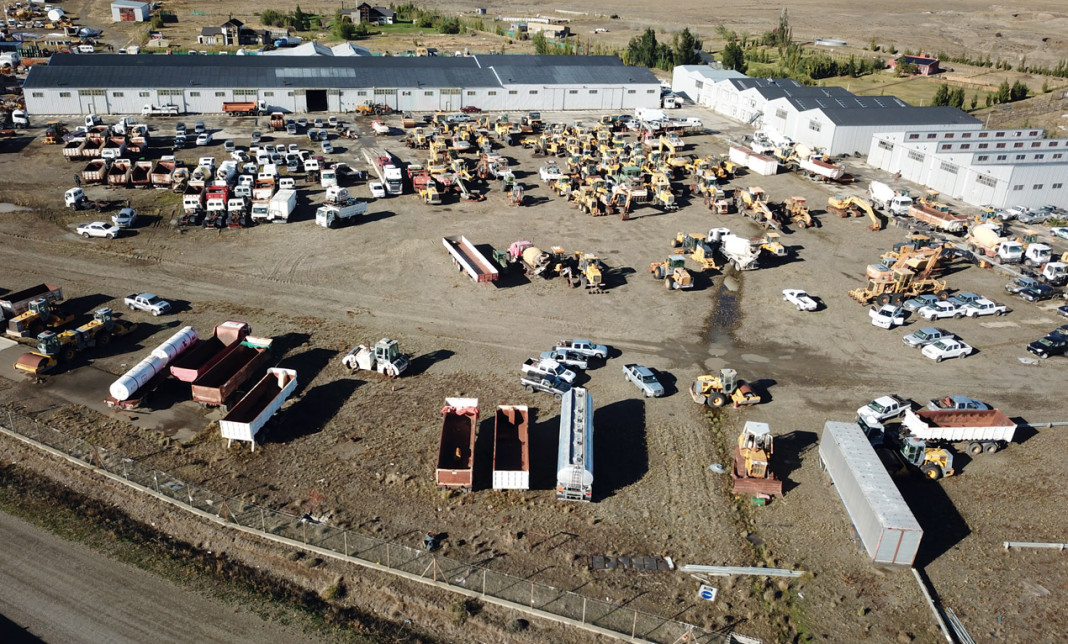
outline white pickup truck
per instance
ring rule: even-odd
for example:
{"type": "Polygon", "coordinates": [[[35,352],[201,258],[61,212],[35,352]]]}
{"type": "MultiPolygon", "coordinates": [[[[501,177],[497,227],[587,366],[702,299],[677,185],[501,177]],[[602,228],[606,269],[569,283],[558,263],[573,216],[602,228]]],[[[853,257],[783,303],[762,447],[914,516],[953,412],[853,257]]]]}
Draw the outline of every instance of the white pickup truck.
{"type": "Polygon", "coordinates": [[[567,369],[561,364],[555,360],[539,358],[530,358],[525,361],[521,368],[521,373],[525,375],[532,375],[549,376],[557,378],[569,384],[573,384],[576,376],[575,372],[567,369]]]}
{"type": "Polygon", "coordinates": [[[169,312],[172,308],[169,302],[151,293],[141,293],[127,296],[124,300],[124,304],[131,310],[139,310],[148,312],[155,316],[159,316],[169,312]]]}

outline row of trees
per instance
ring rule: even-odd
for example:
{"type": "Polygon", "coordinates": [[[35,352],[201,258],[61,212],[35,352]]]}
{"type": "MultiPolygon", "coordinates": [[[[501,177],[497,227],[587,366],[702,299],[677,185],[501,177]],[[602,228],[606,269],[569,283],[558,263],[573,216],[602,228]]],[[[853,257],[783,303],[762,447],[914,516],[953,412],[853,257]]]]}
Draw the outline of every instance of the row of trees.
{"type": "Polygon", "coordinates": [[[287,27],[291,28],[297,31],[308,31],[312,26],[313,18],[316,22],[320,21],[319,17],[312,14],[305,14],[297,4],[292,12],[287,13],[272,9],[264,9],[260,14],[260,21],[264,26],[287,27]]]}
{"type": "Polygon", "coordinates": [[[671,44],[658,42],[654,28],[647,28],[641,36],[636,36],[631,39],[623,53],[622,58],[625,64],[632,65],[640,65],[648,67],[669,70],[678,65],[694,64],[700,61],[699,53],[703,46],[702,41],[687,28],[673,34],[671,44]]]}

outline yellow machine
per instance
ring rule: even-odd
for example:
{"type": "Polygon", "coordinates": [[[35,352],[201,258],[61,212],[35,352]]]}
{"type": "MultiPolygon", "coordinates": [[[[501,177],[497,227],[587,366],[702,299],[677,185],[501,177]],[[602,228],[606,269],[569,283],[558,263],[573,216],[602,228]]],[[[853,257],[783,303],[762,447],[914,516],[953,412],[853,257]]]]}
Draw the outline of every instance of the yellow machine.
{"type": "Polygon", "coordinates": [[[733,485],[732,492],[736,494],[747,494],[764,497],[782,496],[782,482],[772,472],[770,458],[773,452],[773,440],[768,423],[747,421],[737,441],[734,451],[734,464],[732,473],[733,485]]]}
{"type": "Polygon", "coordinates": [[[701,266],[703,270],[717,270],[721,267],[715,262],[712,249],[705,240],[701,233],[681,233],[680,231],[672,242],[672,247],[680,250],[682,254],[687,255],[688,254],[690,258],[701,266]]]}
{"type": "Polygon", "coordinates": [[[418,193],[421,199],[428,205],[442,205],[441,196],[434,182],[426,184],[426,187],[419,189],[418,193]]]}
{"type": "Polygon", "coordinates": [[[761,398],[753,392],[749,385],[743,380],[738,379],[736,370],[731,369],[722,369],[719,376],[709,375],[702,375],[697,377],[691,385],[690,394],[694,401],[700,404],[706,404],[711,407],[721,407],[729,401],[736,407],[754,405],[761,402],[761,398]]]}
{"type": "Polygon", "coordinates": [[[881,230],[883,226],[883,220],[877,215],[869,202],[856,196],[836,195],[828,198],[828,211],[837,214],[842,217],[857,216],[867,215],[872,222],[870,230],[877,231],[881,230]]]}
{"type": "Polygon", "coordinates": [[[779,223],[769,206],[767,193],[761,187],[750,187],[746,189],[736,189],[735,194],[735,201],[738,211],[762,224],[765,228],[780,228],[779,223]]]}
{"type": "Polygon", "coordinates": [[[14,365],[14,369],[36,377],[53,369],[62,361],[69,361],[78,353],[94,346],[106,346],[112,338],[125,335],[135,327],[132,323],[114,319],[112,309],[102,308],[94,312],[92,321],[73,330],[56,333],[48,330],[38,335],[37,350],[22,355],[14,365]]]}
{"type": "Polygon", "coordinates": [[[44,297],[28,301],[28,310],[8,321],[7,335],[18,337],[31,337],[43,331],[46,327],[56,328],[72,322],[75,316],[69,314],[65,314],[59,309],[53,306],[44,297]]]}
{"type": "MultiPolygon", "coordinates": [[[[604,267],[600,259],[594,255],[575,251],[571,262],[563,262],[556,270],[568,286],[573,288],[581,286],[590,292],[599,293],[604,292],[605,283],[603,279],[604,267]]],[[[558,255],[563,254],[561,249],[553,248],[554,253],[561,251],[558,255]]]]}
{"type": "Polygon", "coordinates": [[[863,304],[875,301],[880,304],[884,304],[896,302],[925,293],[934,293],[941,299],[947,299],[946,281],[936,279],[932,276],[939,266],[943,251],[942,247],[937,248],[904,246],[897,252],[897,256],[893,264],[889,266],[885,264],[868,265],[866,273],[868,285],[848,292],[852,298],[863,304]]]}
{"type": "Polygon", "coordinates": [[[691,289],[694,285],[693,277],[685,267],[685,256],[676,254],[669,257],[663,262],[657,262],[650,264],[649,271],[655,279],[664,280],[665,287],[669,290],[691,289]]]}
{"type": "Polygon", "coordinates": [[[784,257],[788,254],[786,248],[779,240],[782,237],[777,233],[768,233],[760,241],[761,249],[777,257],[784,257]]]}
{"type": "Polygon", "coordinates": [[[803,229],[813,226],[814,222],[809,210],[806,199],[802,197],[791,197],[786,199],[783,205],[783,209],[785,214],[788,219],[799,226],[803,229]]]}

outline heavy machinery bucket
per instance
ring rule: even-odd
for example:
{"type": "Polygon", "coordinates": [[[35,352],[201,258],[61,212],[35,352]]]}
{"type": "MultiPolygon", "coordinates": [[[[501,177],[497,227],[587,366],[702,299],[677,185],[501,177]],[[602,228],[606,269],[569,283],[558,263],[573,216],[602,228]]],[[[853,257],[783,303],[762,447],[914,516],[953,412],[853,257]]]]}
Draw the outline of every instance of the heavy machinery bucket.
{"type": "Polygon", "coordinates": [[[51,368],[53,365],[52,361],[46,356],[34,353],[25,353],[19,357],[14,366],[15,370],[23,372],[32,375],[37,375],[51,368]]]}
{"type": "Polygon", "coordinates": [[[754,496],[783,497],[782,481],[776,478],[773,472],[769,469],[767,478],[756,478],[747,476],[745,470],[744,459],[737,444],[734,449],[734,460],[731,475],[733,484],[732,489],[733,494],[754,496]]]}

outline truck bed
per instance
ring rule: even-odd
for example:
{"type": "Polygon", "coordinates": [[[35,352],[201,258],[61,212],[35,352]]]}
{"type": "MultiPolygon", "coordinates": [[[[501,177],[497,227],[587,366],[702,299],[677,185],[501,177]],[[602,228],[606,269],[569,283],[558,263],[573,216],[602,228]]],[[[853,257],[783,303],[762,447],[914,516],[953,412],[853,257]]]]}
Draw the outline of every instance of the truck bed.
{"type": "Polygon", "coordinates": [[[528,434],[529,412],[527,406],[500,406],[496,409],[493,466],[493,489],[529,489],[529,443],[528,434]]]}
{"type": "Polygon", "coordinates": [[[221,436],[229,441],[236,440],[250,441],[255,447],[255,438],[257,433],[278,410],[297,386],[296,372],[291,369],[268,369],[267,374],[234,406],[220,422],[221,436]]]}
{"type": "Polygon", "coordinates": [[[456,488],[471,489],[473,480],[473,466],[477,419],[477,399],[451,399],[447,399],[447,406],[443,411],[443,422],[436,471],[436,483],[439,488],[456,488]],[[460,406],[460,400],[469,402],[460,406]],[[474,400],[474,406],[469,403],[474,400]],[[448,404],[454,401],[458,404],[448,404]]]}
{"type": "Polygon", "coordinates": [[[253,372],[265,362],[268,356],[267,349],[253,346],[242,341],[231,350],[212,367],[192,383],[192,395],[195,402],[215,406],[223,405],[228,397],[252,376],[253,372]]]}
{"type": "Polygon", "coordinates": [[[463,235],[443,237],[443,244],[452,256],[456,265],[461,269],[465,271],[477,282],[487,282],[497,280],[499,274],[497,269],[463,235]]]}
{"type": "Polygon", "coordinates": [[[923,423],[914,423],[907,412],[904,425],[912,435],[925,440],[952,442],[975,441],[995,441],[1012,442],[1017,425],[1002,411],[996,410],[922,410],[911,413],[923,423]]]}

